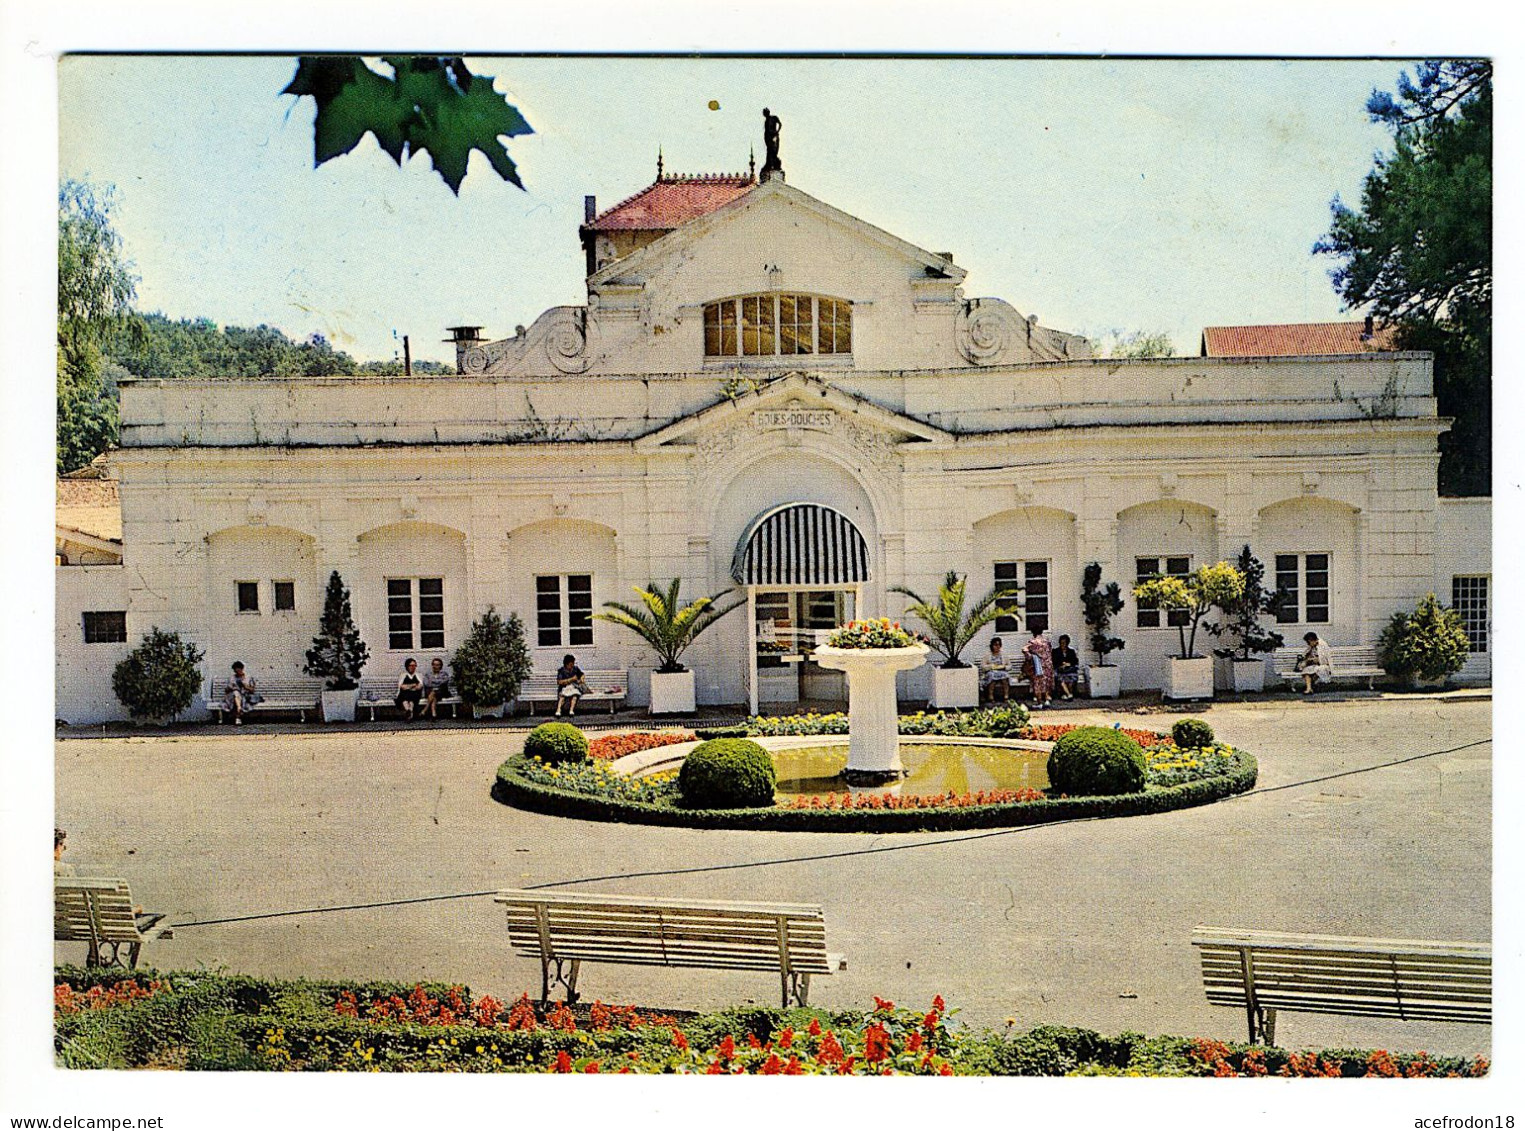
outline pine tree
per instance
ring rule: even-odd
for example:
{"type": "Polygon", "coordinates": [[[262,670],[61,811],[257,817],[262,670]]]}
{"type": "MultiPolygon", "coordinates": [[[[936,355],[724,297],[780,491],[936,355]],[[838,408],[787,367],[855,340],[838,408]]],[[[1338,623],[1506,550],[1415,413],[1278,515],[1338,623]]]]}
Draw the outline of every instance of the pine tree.
{"type": "Polygon", "coordinates": [[[332,691],[352,690],[356,687],[369,654],[353,620],[350,593],[336,570],[331,573],[326,590],[319,634],[313,638],[313,645],[306,653],[305,673],[325,680],[326,689],[332,691]]]}

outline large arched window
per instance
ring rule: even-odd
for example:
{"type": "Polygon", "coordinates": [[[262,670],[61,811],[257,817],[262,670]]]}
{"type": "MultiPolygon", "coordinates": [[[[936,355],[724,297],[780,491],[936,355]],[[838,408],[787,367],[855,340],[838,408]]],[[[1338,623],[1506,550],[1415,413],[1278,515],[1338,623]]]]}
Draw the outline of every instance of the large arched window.
{"type": "Polygon", "coordinates": [[[705,357],[764,356],[811,354],[834,355],[851,354],[851,304],[845,300],[797,294],[766,294],[729,298],[704,306],[705,357]]]}

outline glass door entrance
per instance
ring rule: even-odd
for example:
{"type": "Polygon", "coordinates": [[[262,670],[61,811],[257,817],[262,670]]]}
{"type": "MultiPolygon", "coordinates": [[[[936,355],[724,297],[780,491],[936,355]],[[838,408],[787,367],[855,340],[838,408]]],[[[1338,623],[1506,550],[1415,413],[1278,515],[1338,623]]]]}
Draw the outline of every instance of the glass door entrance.
{"type": "Polygon", "coordinates": [[[811,659],[816,645],[823,642],[831,630],[855,616],[856,594],[853,588],[805,590],[796,589],[758,590],[755,594],[754,638],[757,664],[757,695],[759,703],[791,703],[803,700],[842,700],[846,698],[845,677],[841,672],[822,669],[811,659]]]}

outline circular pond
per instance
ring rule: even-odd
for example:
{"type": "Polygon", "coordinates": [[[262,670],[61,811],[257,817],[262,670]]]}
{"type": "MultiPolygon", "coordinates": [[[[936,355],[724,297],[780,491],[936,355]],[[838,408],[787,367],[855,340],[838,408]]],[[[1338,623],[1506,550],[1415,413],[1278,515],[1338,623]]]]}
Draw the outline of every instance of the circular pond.
{"type": "MultiPolygon", "coordinates": [[[[907,775],[897,783],[872,787],[872,792],[909,796],[957,796],[980,792],[1031,790],[1040,791],[1047,788],[1047,751],[1001,745],[901,741],[901,760],[907,775]]],[[[780,805],[793,804],[796,798],[824,797],[848,791],[841,776],[849,758],[847,743],[816,743],[812,745],[770,750],[778,776],[776,794],[780,805]]]]}

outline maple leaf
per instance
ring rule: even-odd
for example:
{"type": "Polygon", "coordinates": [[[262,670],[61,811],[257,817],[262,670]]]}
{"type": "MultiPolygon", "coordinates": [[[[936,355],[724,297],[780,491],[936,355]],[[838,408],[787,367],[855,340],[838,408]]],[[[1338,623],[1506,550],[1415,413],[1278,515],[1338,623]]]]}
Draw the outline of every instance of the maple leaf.
{"type": "Polygon", "coordinates": [[[393,69],[392,77],[377,73],[356,56],[301,56],[294,77],[282,93],[313,98],[318,108],[314,128],[314,167],[352,150],[369,131],[399,166],[407,155],[427,151],[435,170],[457,195],[473,149],[482,152],[499,176],[522,189],[523,183],[502,139],[534,132],[520,112],[493,89],[491,75],[472,75],[461,57],[423,56],[388,56],[383,60],[393,69]]]}

